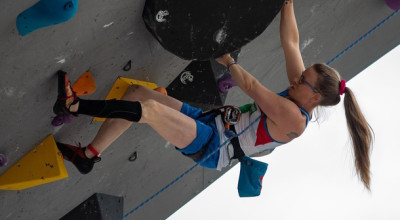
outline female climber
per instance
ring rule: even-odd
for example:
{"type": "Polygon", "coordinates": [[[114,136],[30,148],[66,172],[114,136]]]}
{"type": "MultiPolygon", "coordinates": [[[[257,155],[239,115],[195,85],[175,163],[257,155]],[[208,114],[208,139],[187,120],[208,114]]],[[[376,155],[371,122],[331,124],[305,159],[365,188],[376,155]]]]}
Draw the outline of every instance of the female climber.
{"type": "Polygon", "coordinates": [[[72,90],[67,74],[61,71],[58,72],[58,98],[53,108],[54,112],[58,115],[73,114],[107,118],[90,144],[83,148],[61,143],[56,143],[65,159],[71,161],[81,173],[87,173],[91,171],[95,162],[100,160],[99,155],[119,137],[133,122],[144,123],[149,125],[166,140],[175,145],[176,149],[205,167],[217,169],[227,166],[232,158],[238,158],[244,155],[251,156],[266,155],[280,145],[287,143],[300,136],[306,128],[314,109],[319,106],[330,106],[338,104],[343,96],[348,128],[351,136],[355,158],[355,168],[366,189],[370,189],[370,148],[373,136],[372,130],[363,116],[352,92],[334,69],[324,64],[317,63],[305,69],[299,46],[299,35],[295,18],[292,0],[287,0],[281,10],[280,31],[281,44],[284,52],[287,76],[290,83],[290,87],[278,94],[272,92],[238,64],[234,60],[228,53],[216,60],[228,68],[233,78],[242,91],[254,100],[254,104],[249,104],[238,108],[227,106],[208,112],[204,112],[178,100],[138,85],[131,86],[121,100],[86,100],[78,98],[72,90]],[[239,133],[245,129],[245,132],[216,151],[219,146],[227,140],[233,132],[239,133]]]}

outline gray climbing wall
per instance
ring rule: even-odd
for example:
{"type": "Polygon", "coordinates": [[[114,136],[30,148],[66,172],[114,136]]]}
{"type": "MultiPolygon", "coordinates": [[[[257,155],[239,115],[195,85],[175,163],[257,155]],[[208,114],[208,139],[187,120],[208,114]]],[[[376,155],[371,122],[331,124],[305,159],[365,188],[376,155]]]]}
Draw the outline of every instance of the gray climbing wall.
{"type": "MultiPolygon", "coordinates": [[[[2,0],[0,4],[0,146],[0,152],[9,156],[9,165],[13,164],[51,133],[60,141],[71,143],[80,142],[85,145],[93,138],[101,123],[92,121],[89,117],[81,116],[72,123],[59,128],[51,127],[52,107],[56,93],[56,71],[62,69],[68,72],[73,81],[85,71],[90,69],[97,82],[97,91],[87,98],[103,99],[118,76],[153,82],[165,87],[190,63],[166,52],[147,30],[141,16],[145,0],[122,0],[80,1],[76,15],[68,22],[38,30],[24,37],[19,36],[15,24],[16,16],[36,1],[30,0],[24,1],[2,0]],[[126,72],[121,69],[131,59],[133,68],[126,72]]],[[[181,156],[147,125],[134,125],[103,153],[103,159],[90,174],[82,176],[71,164],[67,163],[69,178],[21,191],[0,191],[0,219],[8,220],[23,219],[39,220],[60,218],[95,192],[124,197],[124,213],[127,213],[193,165],[190,160],[181,156]],[[136,151],[139,156],[135,162],[128,162],[129,155],[136,151]]],[[[381,0],[331,1],[310,0],[306,1],[295,1],[295,8],[301,39],[301,49],[306,65],[329,60],[392,12],[381,0]]],[[[242,49],[240,55],[240,64],[268,87],[277,92],[287,87],[282,51],[279,40],[279,14],[266,31],[242,49]]],[[[218,178],[226,169],[221,172],[197,168],[194,171],[132,215],[127,219],[165,219],[218,178]]],[[[379,29],[332,64],[348,80],[400,43],[400,16],[396,15],[379,29]]],[[[228,95],[226,102],[238,105],[249,101],[248,97],[235,88],[228,95]]],[[[7,167],[1,167],[0,174],[6,171],[7,167]]]]}

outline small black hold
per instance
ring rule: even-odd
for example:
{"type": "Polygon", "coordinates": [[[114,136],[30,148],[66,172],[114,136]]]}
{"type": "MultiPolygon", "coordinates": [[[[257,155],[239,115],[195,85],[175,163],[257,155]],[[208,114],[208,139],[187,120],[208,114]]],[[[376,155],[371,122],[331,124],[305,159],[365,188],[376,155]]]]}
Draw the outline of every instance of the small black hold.
{"type": "Polygon", "coordinates": [[[137,152],[135,151],[129,158],[128,160],[131,162],[135,161],[137,158],[137,152]]]}
{"type": "Polygon", "coordinates": [[[123,68],[124,71],[129,71],[131,69],[131,65],[132,61],[130,59],[125,66],[123,68]]]}
{"type": "Polygon", "coordinates": [[[64,6],[64,10],[67,10],[73,7],[73,5],[72,1],[67,2],[64,6]]]}

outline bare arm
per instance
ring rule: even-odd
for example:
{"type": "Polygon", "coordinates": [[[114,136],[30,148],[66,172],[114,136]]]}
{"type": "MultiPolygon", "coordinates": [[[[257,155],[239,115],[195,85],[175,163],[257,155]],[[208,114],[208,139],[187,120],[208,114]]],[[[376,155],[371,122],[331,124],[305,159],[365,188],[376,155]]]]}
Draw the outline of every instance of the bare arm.
{"type": "MultiPolygon", "coordinates": [[[[230,72],[234,80],[241,89],[256,102],[261,109],[278,129],[283,132],[289,131],[296,134],[301,134],[304,130],[304,119],[295,103],[287,99],[281,97],[271,91],[262,85],[258,80],[245,70],[239,64],[230,65],[230,72]]],[[[291,84],[299,79],[301,74],[305,68],[301,55],[299,45],[299,36],[292,1],[288,0],[281,12],[280,37],[285,56],[286,66],[288,79],[291,84]]],[[[235,60],[228,54],[216,60],[223,65],[227,66],[235,60]]],[[[292,140],[294,137],[290,137],[292,140]]]]}
{"type": "MultiPolygon", "coordinates": [[[[279,96],[262,85],[258,80],[245,70],[238,64],[230,65],[230,72],[234,80],[241,89],[244,92],[253,99],[260,108],[268,117],[275,125],[282,128],[291,126],[298,124],[303,124],[298,108],[294,103],[286,99],[279,96]]],[[[222,57],[217,59],[218,62],[225,66],[235,61],[228,53],[222,57]]]]}
{"type": "Polygon", "coordinates": [[[281,11],[280,32],[280,38],[281,42],[284,52],[286,64],[286,68],[288,79],[291,84],[296,80],[298,80],[301,74],[305,69],[299,46],[299,34],[295,17],[293,5],[293,0],[287,0],[284,6],[281,11]]]}

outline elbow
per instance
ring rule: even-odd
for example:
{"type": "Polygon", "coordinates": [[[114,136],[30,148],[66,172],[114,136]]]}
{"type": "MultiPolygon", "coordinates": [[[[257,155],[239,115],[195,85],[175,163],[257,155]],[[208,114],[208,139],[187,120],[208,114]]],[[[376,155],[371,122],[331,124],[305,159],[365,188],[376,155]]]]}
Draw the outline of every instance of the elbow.
{"type": "Polygon", "coordinates": [[[245,84],[243,89],[246,94],[251,94],[254,89],[255,91],[255,88],[261,83],[255,78],[253,78],[250,80],[245,84]]]}
{"type": "Polygon", "coordinates": [[[296,31],[292,31],[288,32],[289,31],[281,32],[280,35],[280,40],[283,47],[287,46],[298,45],[299,45],[300,39],[299,34],[296,28],[296,31]]]}
{"type": "Polygon", "coordinates": [[[290,48],[296,47],[294,48],[299,48],[299,36],[297,35],[298,36],[289,37],[285,37],[281,36],[281,39],[280,37],[282,47],[285,48],[292,47],[290,48]]]}

